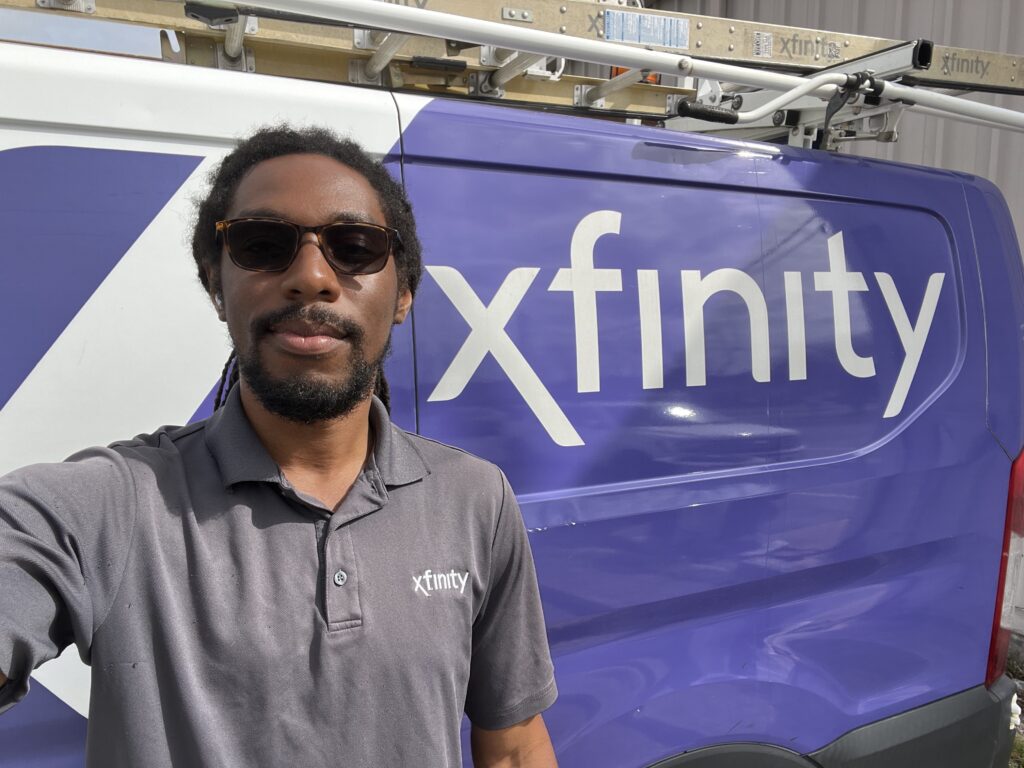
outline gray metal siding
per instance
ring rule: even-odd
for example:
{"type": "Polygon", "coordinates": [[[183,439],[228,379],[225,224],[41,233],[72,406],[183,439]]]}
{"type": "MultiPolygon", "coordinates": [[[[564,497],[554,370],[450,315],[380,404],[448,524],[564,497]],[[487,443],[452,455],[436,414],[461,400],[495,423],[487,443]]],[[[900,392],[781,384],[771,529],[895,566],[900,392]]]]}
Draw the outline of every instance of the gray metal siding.
{"type": "MultiPolygon", "coordinates": [[[[1024,4],[1018,0],[883,0],[663,0],[644,4],[659,9],[897,39],[930,39],[938,43],[961,47],[1024,54],[1024,4]]],[[[899,143],[887,146],[871,142],[857,142],[844,152],[966,172],[988,178],[1001,188],[1014,216],[1018,239],[1024,241],[1024,176],[1016,165],[1024,155],[1024,134],[982,127],[931,116],[906,113],[899,124],[899,143]]],[[[968,98],[1024,111],[1024,96],[973,95],[968,98]]]]}

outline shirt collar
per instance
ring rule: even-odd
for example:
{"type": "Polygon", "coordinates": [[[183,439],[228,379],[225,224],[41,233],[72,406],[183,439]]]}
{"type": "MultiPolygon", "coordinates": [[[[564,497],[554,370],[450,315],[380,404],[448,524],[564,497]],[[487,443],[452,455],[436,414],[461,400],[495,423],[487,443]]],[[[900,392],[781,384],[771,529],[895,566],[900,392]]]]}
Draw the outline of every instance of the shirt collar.
{"type": "Polygon", "coordinates": [[[395,487],[410,484],[430,475],[430,470],[423,457],[408,434],[391,422],[387,409],[377,397],[372,396],[370,419],[375,441],[373,458],[380,475],[386,486],[395,487]]]}
{"type": "MultiPolygon", "coordinates": [[[[223,406],[208,419],[205,431],[206,443],[219,469],[225,488],[241,482],[268,482],[282,484],[283,479],[281,471],[256,434],[246,416],[240,400],[239,389],[236,385],[230,391],[223,406]]],[[[393,424],[383,403],[375,395],[371,402],[370,419],[374,437],[373,461],[386,487],[395,487],[415,482],[430,474],[429,467],[406,432],[393,424]]]]}

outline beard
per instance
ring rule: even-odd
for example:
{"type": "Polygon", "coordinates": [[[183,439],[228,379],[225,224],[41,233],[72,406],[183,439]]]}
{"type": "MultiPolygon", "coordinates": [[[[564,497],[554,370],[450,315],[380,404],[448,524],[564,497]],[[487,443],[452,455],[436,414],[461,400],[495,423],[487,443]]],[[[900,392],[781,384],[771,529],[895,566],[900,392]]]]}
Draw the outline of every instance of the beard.
{"type": "Polygon", "coordinates": [[[294,305],[255,319],[251,325],[251,347],[243,352],[236,344],[238,371],[252,392],[268,411],[291,421],[308,425],[345,416],[372,393],[379,376],[383,376],[382,365],[391,348],[390,334],[382,352],[372,360],[366,359],[363,329],[352,320],[337,316],[322,307],[314,306],[301,307],[294,305]],[[328,380],[317,374],[296,374],[285,377],[275,377],[267,369],[260,353],[260,342],[278,323],[297,319],[329,326],[345,336],[351,351],[348,375],[340,380],[328,380]]]}

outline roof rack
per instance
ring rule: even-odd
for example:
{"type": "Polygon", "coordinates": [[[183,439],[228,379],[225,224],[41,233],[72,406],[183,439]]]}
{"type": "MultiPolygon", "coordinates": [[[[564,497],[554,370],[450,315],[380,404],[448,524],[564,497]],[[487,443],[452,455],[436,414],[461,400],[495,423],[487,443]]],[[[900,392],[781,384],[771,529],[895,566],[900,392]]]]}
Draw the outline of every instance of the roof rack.
{"type": "Polygon", "coordinates": [[[640,8],[637,0],[252,0],[241,3],[164,0],[0,0],[0,7],[48,10],[162,28],[164,58],[184,63],[323,80],[517,102],[662,123],[689,130],[741,130],[755,138],[787,137],[790,143],[834,149],[849,140],[896,141],[899,115],[907,109],[1024,131],[1024,113],[964,100],[944,91],[1024,94],[1024,81],[1019,81],[1020,56],[949,47],[926,40],[901,41],[640,8]],[[602,65],[608,76],[589,77],[568,61],[602,65]]]}

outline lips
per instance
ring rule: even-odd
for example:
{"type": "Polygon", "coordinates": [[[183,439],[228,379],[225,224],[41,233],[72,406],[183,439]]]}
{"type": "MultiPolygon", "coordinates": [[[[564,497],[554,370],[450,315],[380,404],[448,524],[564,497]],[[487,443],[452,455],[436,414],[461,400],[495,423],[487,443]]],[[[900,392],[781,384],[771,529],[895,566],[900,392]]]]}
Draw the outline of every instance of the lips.
{"type": "Polygon", "coordinates": [[[327,354],[344,345],[358,350],[362,345],[364,333],[362,327],[351,318],[336,313],[320,305],[287,305],[279,309],[254,318],[251,324],[251,338],[265,342],[290,355],[313,356],[327,354]]]}
{"type": "Polygon", "coordinates": [[[325,323],[313,322],[297,319],[291,319],[274,324],[271,329],[271,333],[308,338],[319,337],[330,337],[336,339],[343,339],[348,334],[340,329],[325,323]]]}
{"type": "Polygon", "coordinates": [[[290,354],[305,355],[321,355],[332,351],[345,342],[349,334],[331,324],[293,318],[276,323],[271,326],[269,337],[280,349],[290,354]]]}

